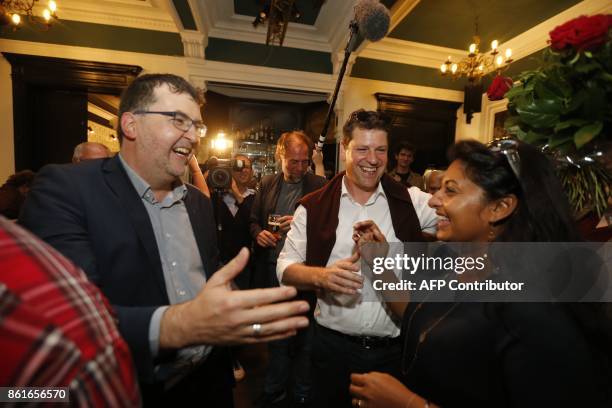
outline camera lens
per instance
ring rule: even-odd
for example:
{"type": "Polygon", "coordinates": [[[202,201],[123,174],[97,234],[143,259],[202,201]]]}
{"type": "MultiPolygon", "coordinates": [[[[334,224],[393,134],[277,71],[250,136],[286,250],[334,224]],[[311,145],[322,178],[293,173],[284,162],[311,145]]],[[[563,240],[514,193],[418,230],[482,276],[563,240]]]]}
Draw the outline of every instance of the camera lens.
{"type": "Polygon", "coordinates": [[[231,175],[227,168],[216,168],[210,171],[210,181],[211,187],[215,188],[226,189],[231,186],[231,175]]]}

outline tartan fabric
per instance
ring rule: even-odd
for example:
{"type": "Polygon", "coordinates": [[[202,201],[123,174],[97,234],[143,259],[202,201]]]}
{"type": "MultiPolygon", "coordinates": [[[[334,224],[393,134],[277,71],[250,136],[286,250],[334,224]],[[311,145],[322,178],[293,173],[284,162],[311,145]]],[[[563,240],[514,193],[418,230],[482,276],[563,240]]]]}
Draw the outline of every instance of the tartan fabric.
{"type": "Polygon", "coordinates": [[[99,290],[88,280],[83,272],[52,248],[17,225],[0,216],[0,359],[0,386],[10,386],[69,387],[71,405],[86,407],[110,406],[115,407],[131,407],[140,405],[140,395],[128,346],[120,336],[110,311],[110,306],[99,290]]]}

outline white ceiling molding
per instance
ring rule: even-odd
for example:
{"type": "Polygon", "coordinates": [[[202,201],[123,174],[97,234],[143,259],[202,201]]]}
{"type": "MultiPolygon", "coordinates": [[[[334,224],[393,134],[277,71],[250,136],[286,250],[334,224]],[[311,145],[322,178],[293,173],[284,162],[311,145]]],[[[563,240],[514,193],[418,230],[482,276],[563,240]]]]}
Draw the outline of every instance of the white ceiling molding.
{"type": "Polygon", "coordinates": [[[323,4],[316,22],[315,26],[320,33],[326,38],[329,45],[329,50],[334,53],[344,50],[348,38],[350,21],[354,18],[354,7],[358,0],[345,0],[341,1],[335,0],[328,0],[323,4]]]}
{"type": "MultiPolygon", "coordinates": [[[[334,37],[343,36],[348,32],[348,25],[352,16],[352,7],[357,0],[346,1],[330,0],[324,3],[314,26],[297,23],[291,23],[288,27],[284,42],[284,47],[298,48],[326,52],[332,52],[335,48],[329,44],[334,44],[334,37]],[[342,22],[338,23],[338,16],[344,16],[342,22]]],[[[204,1],[189,0],[198,27],[207,28],[209,37],[221,38],[230,40],[251,42],[261,44],[265,44],[267,29],[265,25],[253,29],[252,23],[253,17],[234,14],[233,1],[226,0],[204,1]]],[[[341,40],[335,39],[335,43],[341,40]]]]}
{"type": "MultiPolygon", "coordinates": [[[[338,74],[344,61],[345,52],[339,52],[332,54],[332,58],[333,72],[334,78],[337,78],[338,74]]],[[[349,76],[353,66],[358,56],[354,53],[350,53],[346,69],[345,76],[349,76]]]]}
{"type": "Polygon", "coordinates": [[[416,6],[421,0],[398,0],[393,6],[391,10],[391,19],[390,23],[389,32],[393,31],[393,30],[416,6]]]}
{"type": "MultiPolygon", "coordinates": [[[[193,15],[197,25],[200,31],[203,31],[207,36],[213,26],[213,22],[218,20],[217,15],[217,8],[216,10],[217,2],[215,1],[206,1],[188,0],[193,15]]],[[[168,1],[172,0],[165,0],[168,1]]]]}
{"type": "MultiPolygon", "coordinates": [[[[252,25],[252,20],[249,16],[236,15],[232,15],[229,19],[215,22],[209,32],[210,37],[264,44],[266,40],[267,26],[261,25],[255,29],[252,25]]],[[[296,23],[292,23],[288,26],[283,47],[299,48],[317,51],[329,52],[330,50],[327,38],[318,33],[316,28],[312,26],[296,23]]]]}
{"type": "MultiPolygon", "coordinates": [[[[421,0],[398,0],[390,10],[390,23],[388,32],[391,32],[412,10],[419,2],[421,0]]],[[[336,52],[344,51],[344,49],[348,40],[348,25],[353,15],[352,9],[348,14],[348,18],[346,23],[347,29],[342,32],[338,30],[343,35],[342,42],[338,46],[343,48],[338,48],[336,52]]],[[[364,56],[362,51],[366,50],[371,42],[365,39],[353,53],[355,55],[364,56]]],[[[389,47],[388,44],[385,48],[392,48],[393,52],[396,52],[397,47],[389,47]]],[[[380,41],[390,40],[394,40],[390,38],[386,37],[380,41]]],[[[382,58],[371,57],[376,59],[380,59],[382,58]]],[[[399,60],[395,62],[401,62],[399,60]]]]}
{"type": "Polygon", "coordinates": [[[188,0],[188,4],[190,8],[193,17],[196,24],[197,29],[205,35],[207,36],[210,28],[210,21],[208,20],[208,16],[202,16],[201,11],[198,6],[198,0],[188,0]]]}
{"type": "Polygon", "coordinates": [[[583,15],[591,15],[603,13],[606,14],[612,12],[612,2],[605,0],[585,0],[549,19],[537,25],[503,44],[500,44],[500,49],[511,48],[513,51],[513,57],[515,60],[520,59],[544,48],[548,46],[549,34],[554,28],[576,17],[583,15]]]}
{"type": "Polygon", "coordinates": [[[387,93],[408,96],[447,101],[464,102],[464,92],[455,90],[430,87],[411,84],[407,84],[359,78],[353,78],[351,77],[348,82],[350,87],[357,87],[362,89],[372,89],[372,95],[376,92],[387,93]]]}
{"type": "Polygon", "coordinates": [[[358,55],[361,57],[426,67],[438,69],[449,55],[455,62],[467,56],[467,51],[459,50],[409,41],[406,41],[387,37],[376,43],[371,43],[358,55]]]}
{"type": "Polygon", "coordinates": [[[154,5],[151,1],[121,0],[62,0],[58,5],[58,12],[59,19],[78,21],[93,23],[160,31],[171,32],[178,32],[177,27],[175,23],[167,10],[156,2],[154,5]]]}
{"type": "Polygon", "coordinates": [[[100,62],[129,64],[143,67],[143,73],[156,73],[165,72],[187,77],[188,73],[186,61],[185,57],[160,55],[103,49],[23,41],[17,40],[0,39],[0,52],[7,52],[49,57],[72,59],[84,61],[96,61],[100,62]]]}
{"type": "Polygon", "coordinates": [[[222,84],[210,82],[207,88],[208,90],[234,98],[275,101],[297,103],[308,103],[326,101],[327,94],[323,93],[319,93],[307,92],[299,90],[286,90],[278,88],[274,89],[258,87],[253,87],[249,85],[239,84],[222,84]]]}
{"type": "Polygon", "coordinates": [[[165,6],[175,25],[179,30],[180,31],[184,30],[184,27],[172,0],[160,0],[165,2],[165,6]]]}
{"type": "MultiPolygon", "coordinates": [[[[378,42],[367,44],[358,56],[363,57],[439,69],[440,65],[450,56],[455,61],[467,57],[467,50],[461,50],[390,38],[386,38],[378,42]]],[[[549,36],[549,32],[557,26],[577,16],[604,13],[610,13],[612,9],[612,3],[608,0],[585,0],[504,43],[499,45],[499,49],[512,48],[514,60],[518,60],[546,47],[549,36]]]]}
{"type": "Polygon", "coordinates": [[[259,86],[329,93],[334,89],[332,75],[265,67],[258,67],[247,65],[205,60],[191,59],[186,59],[191,80],[195,83],[201,83],[205,81],[211,81],[238,84],[247,84],[259,86]]]}

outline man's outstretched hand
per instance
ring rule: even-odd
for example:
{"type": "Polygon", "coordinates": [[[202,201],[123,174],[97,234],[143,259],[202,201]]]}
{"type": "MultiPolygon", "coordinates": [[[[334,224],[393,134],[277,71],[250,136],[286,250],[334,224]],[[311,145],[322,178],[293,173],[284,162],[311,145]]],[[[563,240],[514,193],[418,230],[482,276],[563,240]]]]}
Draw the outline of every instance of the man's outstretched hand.
{"type": "Polygon", "coordinates": [[[302,315],[307,312],[309,307],[306,301],[287,301],[296,295],[297,291],[292,287],[283,287],[248,290],[231,290],[231,282],[245,266],[248,260],[248,250],[243,248],[236,257],[212,276],[197,296],[191,301],[171,306],[166,310],[162,318],[160,330],[160,348],[179,348],[196,344],[227,345],[263,342],[285,338],[296,334],[296,330],[308,326],[308,318],[302,315]],[[253,329],[254,324],[262,325],[259,331],[253,329]]]}

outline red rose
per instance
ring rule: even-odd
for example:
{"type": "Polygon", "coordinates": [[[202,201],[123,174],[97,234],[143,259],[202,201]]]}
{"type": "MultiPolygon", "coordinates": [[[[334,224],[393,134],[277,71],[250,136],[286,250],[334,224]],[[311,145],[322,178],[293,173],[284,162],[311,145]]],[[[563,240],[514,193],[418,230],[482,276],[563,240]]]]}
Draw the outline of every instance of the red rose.
{"type": "Polygon", "coordinates": [[[508,77],[504,77],[500,75],[497,75],[492,82],[487,91],[488,98],[490,101],[494,101],[503,99],[506,92],[511,88],[513,83],[512,79],[508,77]]]}
{"type": "Polygon", "coordinates": [[[607,34],[609,29],[612,25],[612,15],[599,14],[590,17],[582,16],[569,21],[557,27],[550,32],[550,38],[551,48],[556,51],[560,51],[566,49],[569,45],[578,51],[585,50],[592,50],[604,44],[607,40],[607,34]]]}

